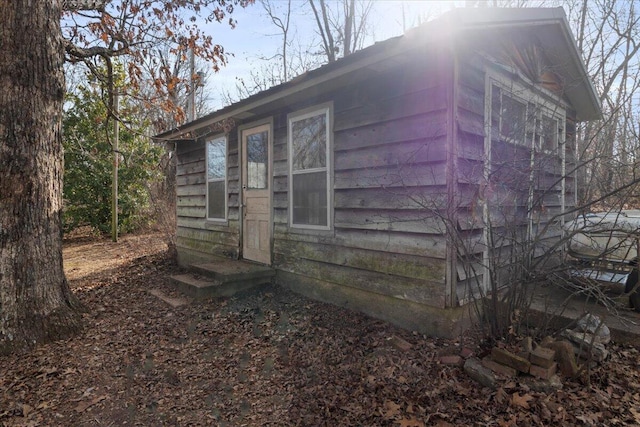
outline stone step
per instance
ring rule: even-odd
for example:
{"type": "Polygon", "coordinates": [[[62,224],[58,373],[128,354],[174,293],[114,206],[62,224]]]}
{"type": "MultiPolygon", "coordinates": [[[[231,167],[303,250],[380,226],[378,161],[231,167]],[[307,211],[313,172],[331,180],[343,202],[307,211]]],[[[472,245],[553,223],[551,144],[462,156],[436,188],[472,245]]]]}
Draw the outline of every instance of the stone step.
{"type": "Polygon", "coordinates": [[[222,282],[229,282],[263,278],[269,280],[275,276],[275,270],[269,267],[251,263],[244,261],[234,260],[222,258],[218,258],[214,261],[200,264],[194,264],[190,266],[190,270],[205,277],[213,279],[222,282]]]}
{"type": "Polygon", "coordinates": [[[215,297],[228,297],[249,289],[270,283],[275,274],[274,270],[268,267],[241,261],[220,258],[208,263],[192,265],[190,267],[191,272],[172,276],[172,281],[181,292],[196,299],[215,297]]]}

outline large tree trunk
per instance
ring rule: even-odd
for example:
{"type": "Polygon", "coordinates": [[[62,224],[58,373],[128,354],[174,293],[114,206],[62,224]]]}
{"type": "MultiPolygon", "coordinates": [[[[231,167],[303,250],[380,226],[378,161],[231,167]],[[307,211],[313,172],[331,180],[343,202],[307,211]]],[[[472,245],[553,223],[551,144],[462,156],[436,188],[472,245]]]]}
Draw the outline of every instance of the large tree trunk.
{"type": "Polygon", "coordinates": [[[25,0],[0,0],[0,14],[2,21],[0,28],[0,353],[67,336],[77,330],[80,324],[77,310],[63,271],[61,223],[63,161],[61,138],[61,118],[64,92],[63,47],[60,29],[60,5],[58,0],[41,1],[25,0]]]}

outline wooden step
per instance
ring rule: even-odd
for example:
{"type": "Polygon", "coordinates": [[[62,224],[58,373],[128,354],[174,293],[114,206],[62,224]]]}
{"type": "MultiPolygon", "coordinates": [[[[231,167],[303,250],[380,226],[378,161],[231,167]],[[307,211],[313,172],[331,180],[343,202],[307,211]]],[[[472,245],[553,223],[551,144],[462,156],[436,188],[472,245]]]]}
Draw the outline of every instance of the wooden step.
{"type": "Polygon", "coordinates": [[[190,273],[171,276],[172,281],[181,292],[196,299],[215,297],[229,297],[239,292],[270,283],[275,274],[274,270],[268,267],[241,261],[219,258],[214,261],[190,266],[190,273]]]}

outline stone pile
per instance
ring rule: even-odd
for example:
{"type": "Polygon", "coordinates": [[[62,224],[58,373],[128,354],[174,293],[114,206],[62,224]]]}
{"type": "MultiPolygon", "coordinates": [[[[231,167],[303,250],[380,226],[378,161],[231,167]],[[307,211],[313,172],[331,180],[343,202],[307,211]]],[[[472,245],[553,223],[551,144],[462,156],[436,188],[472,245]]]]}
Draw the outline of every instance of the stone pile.
{"type": "Polygon", "coordinates": [[[575,328],[563,330],[557,339],[546,337],[537,345],[529,336],[522,340],[519,350],[515,352],[499,347],[494,347],[489,354],[482,359],[470,358],[465,361],[464,368],[468,375],[485,386],[495,389],[497,377],[506,377],[511,378],[521,375],[532,377],[561,387],[561,382],[557,375],[558,372],[567,377],[575,377],[579,371],[578,361],[587,361],[591,363],[601,363],[606,360],[609,354],[605,346],[610,340],[610,331],[597,316],[588,314],[577,321],[575,328]]]}

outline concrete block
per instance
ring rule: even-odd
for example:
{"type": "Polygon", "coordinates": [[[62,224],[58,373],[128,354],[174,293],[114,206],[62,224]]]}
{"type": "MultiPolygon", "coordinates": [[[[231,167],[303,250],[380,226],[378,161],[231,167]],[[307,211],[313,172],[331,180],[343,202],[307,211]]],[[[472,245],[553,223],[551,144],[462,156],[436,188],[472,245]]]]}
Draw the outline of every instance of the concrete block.
{"type": "Polygon", "coordinates": [[[480,360],[474,357],[471,357],[465,361],[464,367],[464,371],[473,379],[484,386],[494,390],[496,389],[496,378],[493,372],[489,369],[483,366],[480,360]]]}
{"type": "Polygon", "coordinates": [[[566,330],[561,333],[562,336],[567,338],[574,344],[575,350],[577,356],[586,360],[592,360],[599,363],[608,358],[609,354],[604,345],[598,342],[593,334],[573,331],[569,330],[566,330]]]}

